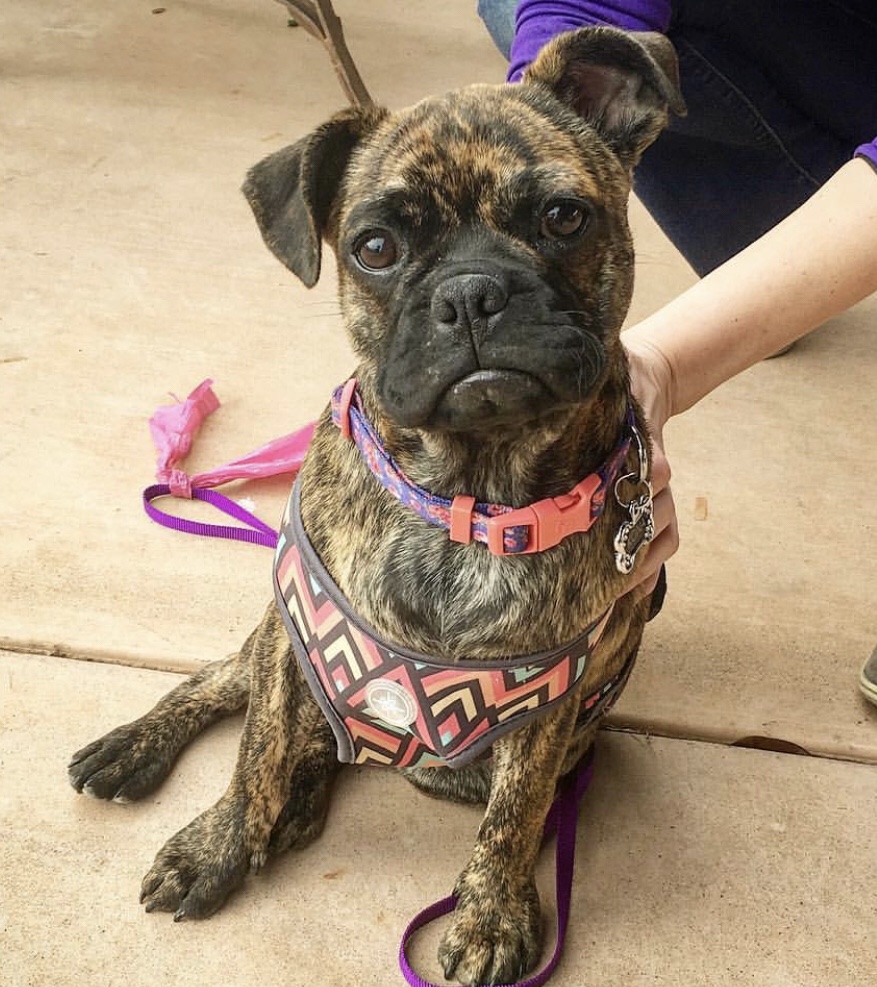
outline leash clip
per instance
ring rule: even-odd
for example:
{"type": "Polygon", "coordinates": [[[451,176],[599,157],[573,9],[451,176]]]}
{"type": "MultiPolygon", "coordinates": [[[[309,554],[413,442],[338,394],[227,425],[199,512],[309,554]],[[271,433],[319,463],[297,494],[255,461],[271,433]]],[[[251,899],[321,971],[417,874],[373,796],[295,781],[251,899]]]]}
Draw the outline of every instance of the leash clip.
{"type": "Polygon", "coordinates": [[[592,510],[592,499],[601,485],[600,475],[594,473],[582,480],[567,494],[554,498],[546,498],[535,503],[491,518],[486,523],[488,549],[497,556],[532,554],[554,547],[571,534],[588,531],[596,519],[592,510]],[[528,527],[529,533],[526,547],[515,551],[508,551],[505,547],[505,531],[516,527],[528,527]]]}

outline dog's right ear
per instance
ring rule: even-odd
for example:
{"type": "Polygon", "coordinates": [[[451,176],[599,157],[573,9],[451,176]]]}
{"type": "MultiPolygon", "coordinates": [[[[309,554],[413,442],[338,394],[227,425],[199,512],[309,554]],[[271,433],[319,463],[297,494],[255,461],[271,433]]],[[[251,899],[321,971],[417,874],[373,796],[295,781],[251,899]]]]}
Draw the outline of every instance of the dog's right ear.
{"type": "Polygon", "coordinates": [[[313,287],[319,278],[321,259],[321,244],[353,150],[387,115],[387,110],[375,108],[351,108],[337,114],[306,137],[276,152],[257,164],[249,171],[242,190],[252,209],[265,243],[280,261],[298,276],[307,287],[313,287]]]}
{"type": "Polygon", "coordinates": [[[523,82],[547,85],[558,98],[591,124],[626,167],[632,168],[667,123],[670,112],[684,117],[686,108],[680,89],[677,57],[670,41],[661,34],[628,32],[608,27],[589,27],[558,35],[545,46],[524,74],[523,82]]]}

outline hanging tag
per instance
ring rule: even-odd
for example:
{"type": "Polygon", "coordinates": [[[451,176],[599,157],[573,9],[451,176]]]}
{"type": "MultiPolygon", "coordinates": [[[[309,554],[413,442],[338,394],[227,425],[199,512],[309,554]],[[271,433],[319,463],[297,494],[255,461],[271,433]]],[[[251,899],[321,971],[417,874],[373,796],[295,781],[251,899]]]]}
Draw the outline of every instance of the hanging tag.
{"type": "Polygon", "coordinates": [[[638,454],[638,465],[637,472],[627,474],[615,482],[615,496],[617,501],[629,514],[629,519],[623,522],[616,533],[614,541],[616,569],[625,576],[633,570],[638,552],[653,539],[655,534],[651,486],[648,481],[648,461],[645,442],[637,429],[633,426],[632,430],[638,454]],[[626,481],[642,489],[641,493],[626,503],[619,495],[619,488],[626,481]]]}
{"type": "Polygon", "coordinates": [[[616,567],[620,573],[627,575],[633,570],[637,554],[643,546],[648,544],[653,538],[655,534],[651,493],[649,490],[625,505],[631,519],[622,523],[617,532],[614,541],[616,567]]]}

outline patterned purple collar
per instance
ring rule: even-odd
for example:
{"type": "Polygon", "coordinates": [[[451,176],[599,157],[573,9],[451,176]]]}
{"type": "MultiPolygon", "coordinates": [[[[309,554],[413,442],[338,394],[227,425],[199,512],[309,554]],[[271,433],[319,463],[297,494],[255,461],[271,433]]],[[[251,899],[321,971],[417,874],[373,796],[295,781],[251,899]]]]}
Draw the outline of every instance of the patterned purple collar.
{"type": "Polygon", "coordinates": [[[556,545],[574,532],[587,532],[603,512],[607,491],[617,477],[631,447],[634,415],[629,407],[623,436],[607,460],[594,472],[581,481],[567,494],[554,498],[547,498],[518,509],[499,504],[477,503],[474,497],[459,495],[450,500],[435,495],[411,481],[385,449],[379,435],[365,414],[355,378],[351,379],[335,390],[332,397],[332,419],[345,437],[354,441],[368,467],[378,480],[394,497],[429,523],[447,529],[451,540],[465,544],[475,540],[483,543],[496,555],[527,554],[543,551],[556,545]]]}

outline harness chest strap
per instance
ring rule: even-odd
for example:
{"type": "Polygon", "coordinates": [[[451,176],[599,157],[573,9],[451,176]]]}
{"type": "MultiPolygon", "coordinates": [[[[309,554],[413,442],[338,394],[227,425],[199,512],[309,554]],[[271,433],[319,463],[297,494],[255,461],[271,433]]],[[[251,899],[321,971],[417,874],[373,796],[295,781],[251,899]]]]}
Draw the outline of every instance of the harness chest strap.
{"type": "MultiPolygon", "coordinates": [[[[340,761],[400,767],[461,766],[486,753],[497,738],[553,705],[578,685],[587,669],[587,661],[610,619],[614,603],[572,643],[550,652],[500,660],[451,663],[387,644],[353,612],[310,544],[301,524],[298,489],[296,484],[279,539],[275,565],[275,589],[277,601],[303,672],[335,735],[340,761]]],[[[582,702],[582,717],[590,720],[608,710],[623,687],[632,668],[632,661],[582,702]]]]}

